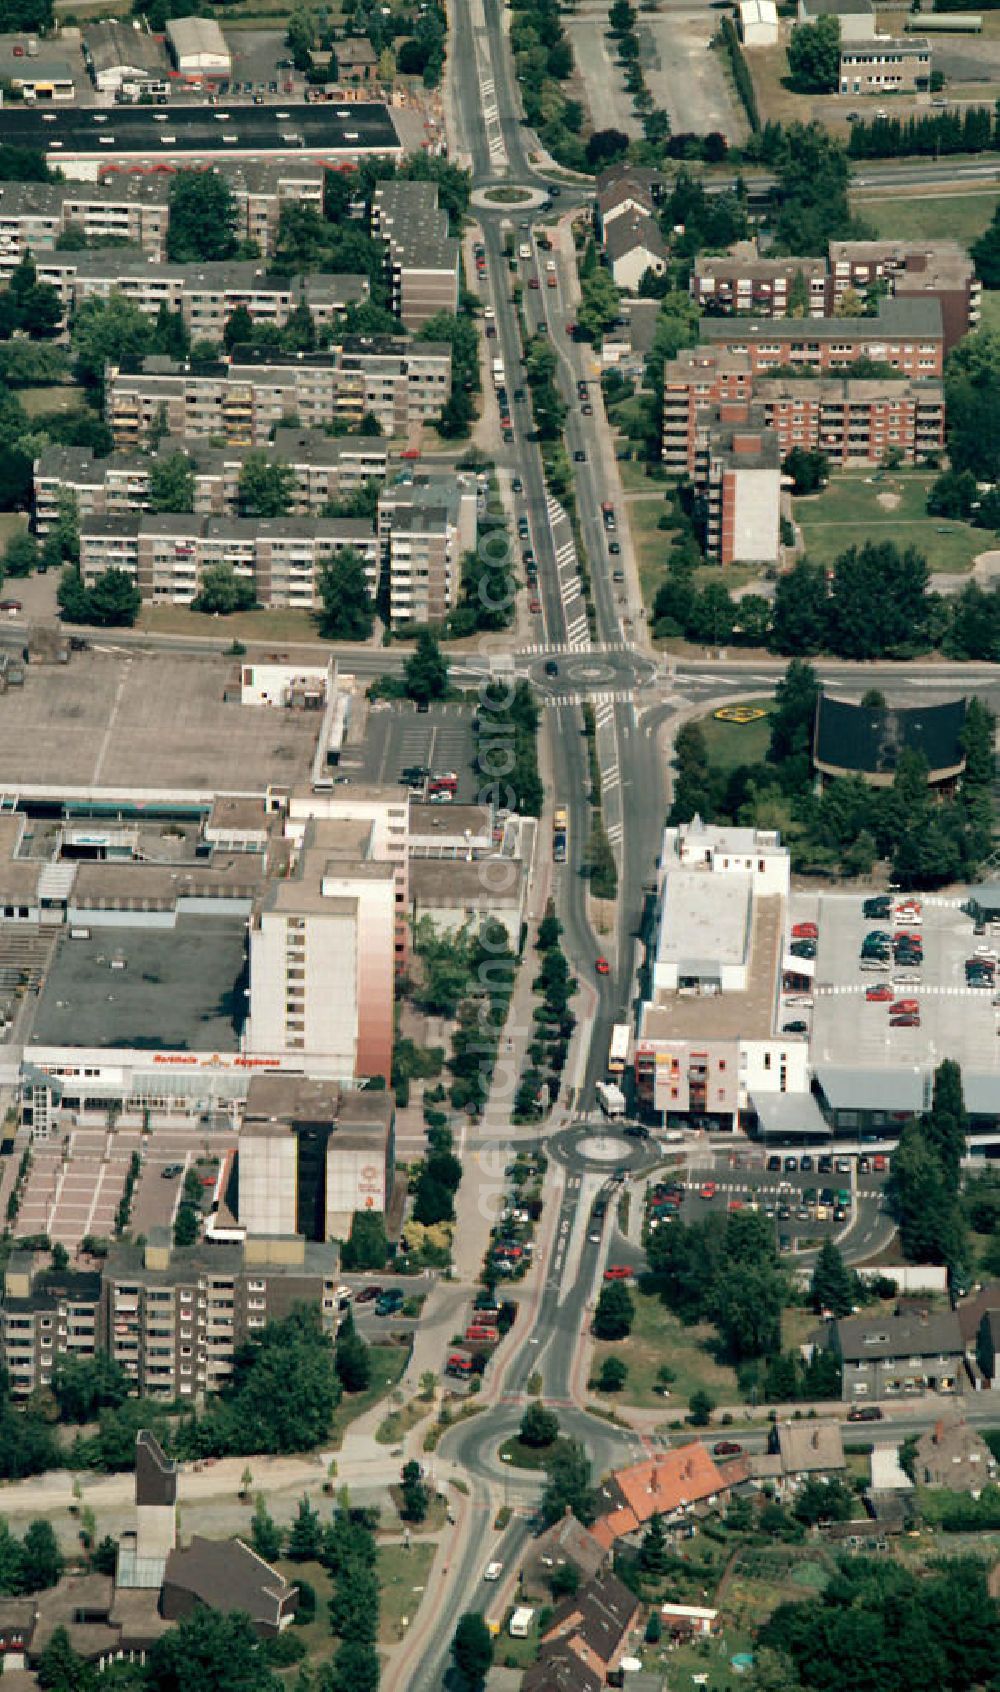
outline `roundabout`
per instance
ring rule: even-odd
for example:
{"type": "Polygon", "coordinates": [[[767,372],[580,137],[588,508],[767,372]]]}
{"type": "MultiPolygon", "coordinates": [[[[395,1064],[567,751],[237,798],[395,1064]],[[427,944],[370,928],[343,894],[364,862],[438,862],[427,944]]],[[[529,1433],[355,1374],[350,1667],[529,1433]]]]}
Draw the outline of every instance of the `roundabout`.
{"type": "Polygon", "coordinates": [[[550,201],[546,189],[503,183],[474,189],[471,196],[471,204],[478,209],[498,212],[532,210],[539,209],[550,201]]]}
{"type": "Polygon", "coordinates": [[[546,1139],[546,1150],[565,1167],[575,1173],[585,1172],[607,1174],[609,1169],[624,1170],[631,1176],[647,1173],[663,1161],[663,1151],[651,1138],[628,1135],[615,1124],[597,1125],[592,1122],[581,1122],[564,1129],[546,1139]]]}

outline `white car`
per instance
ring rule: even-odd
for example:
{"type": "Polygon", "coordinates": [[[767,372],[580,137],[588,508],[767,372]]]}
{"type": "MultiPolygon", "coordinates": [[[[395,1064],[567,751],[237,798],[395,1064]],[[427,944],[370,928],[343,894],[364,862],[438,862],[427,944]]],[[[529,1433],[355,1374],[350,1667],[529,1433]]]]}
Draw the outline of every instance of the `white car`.
{"type": "Polygon", "coordinates": [[[799,1006],[807,1008],[813,1008],[813,996],[803,993],[793,993],[784,995],[784,1001],[787,1006],[799,1006]]]}
{"type": "Polygon", "coordinates": [[[503,1571],[503,1562],[494,1560],[488,1563],[484,1572],[484,1580],[488,1582],[495,1582],[499,1580],[503,1571]]]}

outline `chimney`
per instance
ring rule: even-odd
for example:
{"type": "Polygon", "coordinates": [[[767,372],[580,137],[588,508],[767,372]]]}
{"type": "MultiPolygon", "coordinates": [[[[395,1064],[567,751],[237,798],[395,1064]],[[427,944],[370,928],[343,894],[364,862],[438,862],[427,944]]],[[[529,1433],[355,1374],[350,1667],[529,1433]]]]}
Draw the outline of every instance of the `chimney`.
{"type": "Polygon", "coordinates": [[[817,1451],[819,1447],[819,1428],[813,1430],[811,1438],[811,1443],[813,1451],[817,1451]]]}
{"type": "Polygon", "coordinates": [[[944,1422],[940,1418],[935,1424],[933,1432],[933,1440],[936,1445],[941,1443],[944,1435],[944,1422]]]}

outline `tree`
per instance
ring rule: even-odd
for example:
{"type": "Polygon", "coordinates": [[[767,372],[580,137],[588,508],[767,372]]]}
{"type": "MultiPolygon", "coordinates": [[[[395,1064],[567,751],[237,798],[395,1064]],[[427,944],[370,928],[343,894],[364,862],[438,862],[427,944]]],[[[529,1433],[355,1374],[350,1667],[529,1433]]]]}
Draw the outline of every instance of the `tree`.
{"type": "Polygon", "coordinates": [[[295,493],[295,471],[285,460],[271,458],[263,451],[247,453],[240,473],[238,495],[239,515],[267,519],[284,516],[289,512],[295,493]]]}
{"type": "Polygon", "coordinates": [[[78,375],[85,384],[96,387],[102,386],[106,364],[120,365],[124,359],[143,357],[150,350],[153,337],[153,326],[150,319],[135,305],[114,291],[107,300],[95,297],[85,299],[74,312],[70,335],[78,375]]]}
{"type": "Polygon", "coordinates": [[[342,1320],[335,1347],[335,1364],[338,1377],[345,1391],[349,1393],[358,1393],[367,1390],[371,1379],[371,1356],[369,1347],[355,1329],[352,1312],[348,1309],[342,1320]]]}
{"type": "Polygon", "coordinates": [[[545,1464],[548,1479],[541,1501],[542,1516],[547,1526],[564,1517],[567,1507],[585,1527],[591,1525],[597,1515],[597,1499],[593,1487],[590,1461],[582,1444],[576,1439],[559,1439],[548,1454],[545,1464]]]}
{"type": "Polygon", "coordinates": [[[689,1420],[692,1426],[699,1427],[705,1427],[710,1424],[712,1414],[715,1408],[715,1402],[707,1392],[702,1389],[696,1389],[691,1394],[689,1400],[689,1420]]]}
{"type": "Polygon", "coordinates": [[[86,1692],[91,1680],[91,1670],[86,1662],[72,1647],[67,1629],[60,1623],[54,1630],[38,1660],[36,1671],[38,1685],[46,1692],[86,1692]]]}
{"type": "Polygon", "coordinates": [[[597,1379],[597,1390],[606,1393],[616,1393],[624,1389],[628,1375],[628,1367],[626,1363],[617,1357],[609,1356],[603,1360],[597,1379]]]}
{"type": "Polygon", "coordinates": [[[287,1318],[269,1324],[236,1352],[230,1381],[224,1391],[210,1402],[202,1415],[184,1425],[179,1442],[189,1455],[245,1455],[262,1452],[281,1454],[315,1449],[328,1438],[331,1417],[342,1393],[336,1372],[332,1338],[323,1330],[317,1310],[298,1305],[287,1318]]]}
{"type": "Polygon", "coordinates": [[[592,1326],[595,1337],[601,1340],[620,1340],[626,1338],[630,1332],[635,1316],[635,1306],[628,1288],[620,1281],[611,1281],[603,1285],[596,1307],[592,1326]]]}
{"type": "Polygon", "coordinates": [[[492,1665],[494,1648],[493,1640],[484,1617],[477,1612],[467,1612],[461,1617],[456,1630],[452,1646],[453,1661],[461,1686],[471,1692],[479,1692],[492,1665]]]}
{"type": "Polygon", "coordinates": [[[829,478],[829,461],[826,454],[819,449],[806,449],[795,445],[788,454],[782,464],[783,473],[791,477],[793,484],[792,492],[797,496],[812,494],[820,491],[829,478]]]}
{"type": "Polygon", "coordinates": [[[428,631],[421,631],[415,650],[407,660],[404,672],[406,696],[420,704],[444,698],[448,690],[448,665],[433,634],[428,631]]]}
{"type": "Polygon", "coordinates": [[[576,312],[577,327],[583,336],[600,345],[605,331],[611,327],[618,317],[621,308],[619,291],[609,271],[599,268],[583,280],[581,287],[581,299],[576,312]]]}
{"type": "Polygon", "coordinates": [[[907,656],[926,646],[928,621],[927,591],[929,572],[926,558],[910,546],[901,552],[892,542],[852,546],[835,560],[829,608],[830,648],[840,656],[857,660],[891,656],[907,656]]]}
{"type": "Polygon", "coordinates": [[[962,1160],[965,1155],[968,1120],[965,1111],[961,1067],[954,1059],[944,1059],[935,1071],[931,1109],[922,1120],[927,1140],[938,1156],[947,1187],[953,1194],[957,1194],[960,1186],[962,1160]]]}
{"type": "Polygon", "coordinates": [[[163,455],[154,456],[149,467],[149,507],[152,512],[191,513],[194,509],[195,483],[194,467],[188,455],[181,451],[174,451],[163,455]]]}
{"type": "Polygon", "coordinates": [[[841,20],[830,15],[816,19],[816,24],[796,24],[788,43],[788,66],[797,90],[805,95],[828,95],[837,91],[841,77],[841,20]]]}
{"type": "Polygon", "coordinates": [[[839,1318],[848,1315],[853,1307],[854,1299],[854,1289],[851,1275],[836,1244],[830,1237],[825,1236],[818,1255],[810,1284],[810,1302],[817,1313],[829,1312],[839,1318]]]}
{"type": "Polygon", "coordinates": [[[964,1229],[957,1203],[945,1177],[940,1158],[922,1123],[909,1123],[904,1128],[893,1156],[889,1193],[899,1223],[900,1239],[907,1261],[954,1264],[960,1260],[964,1244],[964,1229]]]}
{"type": "Polygon", "coordinates": [[[355,1272],[373,1271],[384,1268],[388,1253],[388,1245],[383,1217],[379,1213],[354,1211],[349,1238],[343,1249],[343,1268],[355,1272]]]}
{"type": "Polygon", "coordinates": [[[305,1495],[299,1502],[297,1515],[289,1531],[286,1552],[290,1560],[298,1562],[315,1560],[319,1557],[322,1541],[322,1532],[318,1513],[305,1495]]]}
{"type": "Polygon", "coordinates": [[[555,1412],[547,1408],[537,1399],[527,1406],[522,1416],[518,1437],[521,1443],[533,1449],[542,1449],[553,1445],[559,1434],[559,1422],[555,1412]]]}
{"type": "Polygon", "coordinates": [[[199,1605],[153,1644],[147,1656],[148,1678],[155,1692],[279,1692],[281,1683],[265,1664],[260,1643],[249,1617],[239,1612],[225,1613],[199,1605]]]}
{"type": "Polygon", "coordinates": [[[101,1408],[118,1408],[129,1396],[130,1383],[123,1370],[107,1352],[99,1351],[92,1357],[77,1357],[70,1353],[58,1356],[53,1370],[52,1387],[62,1419],[69,1422],[82,1423],[92,1420],[101,1408]]]}
{"type": "Polygon", "coordinates": [[[580,1578],[578,1568],[572,1563],[567,1561],[558,1564],[553,1570],[549,1577],[549,1588],[553,1598],[557,1600],[575,1596],[579,1587],[580,1578]]]}
{"type": "Polygon", "coordinates": [[[272,1563],[280,1557],[284,1536],[282,1531],[268,1512],[263,1494],[258,1494],[251,1523],[251,1537],[254,1550],[266,1561],[272,1563]]]}
{"type": "Polygon", "coordinates": [[[658,1511],[652,1516],[640,1546],[639,1563],[643,1573],[655,1578],[661,1578],[667,1573],[669,1565],[669,1550],[662,1517],[658,1511]]]}
{"type": "Polygon", "coordinates": [[[587,165],[595,174],[623,157],[627,153],[629,145],[629,137],[619,129],[610,128],[594,132],[587,141],[585,150],[587,165]]]}
{"type": "Polygon", "coordinates": [[[789,572],[780,576],[775,588],[772,624],[772,639],[774,647],[780,653],[809,655],[823,651],[827,643],[829,616],[829,592],[824,567],[801,558],[789,572]]]}
{"type": "Polygon", "coordinates": [[[992,220],[984,232],[973,244],[970,249],[977,273],[985,289],[1000,289],[1000,206],[994,210],[992,220]]]}
{"type": "Polygon", "coordinates": [[[0,567],[0,586],[5,577],[21,578],[29,576],[37,566],[39,559],[38,543],[34,535],[27,530],[19,529],[12,534],[6,545],[0,567]]]}
{"type": "Polygon", "coordinates": [[[128,572],[113,567],[99,575],[89,589],[85,587],[77,567],[71,565],[62,574],[56,596],[65,621],[89,623],[102,627],[129,626],[133,624],[141,606],[139,591],[128,572]]]}
{"type": "Polygon", "coordinates": [[[321,566],[318,583],[320,606],[317,617],[321,634],[327,639],[345,641],[363,641],[371,636],[373,625],[373,608],[369,592],[366,564],[361,554],[354,547],[343,547],[321,566]]]}
{"type": "Polygon", "coordinates": [[[179,1247],[187,1247],[195,1244],[199,1233],[198,1212],[194,1207],[183,1202],[178,1208],[174,1222],[173,1231],[173,1240],[175,1245],[179,1247]]]}
{"type": "Polygon", "coordinates": [[[322,1692],[378,1692],[380,1677],[380,1664],[378,1655],[372,1644],[356,1639],[344,1639],[338,1647],[333,1663],[329,1688],[325,1684],[322,1692]]]}
{"type": "Polygon", "coordinates": [[[174,262],[222,261],[233,257],[237,251],[236,227],[237,215],[234,198],[227,180],[220,174],[211,170],[191,169],[175,173],[170,181],[167,257],[174,262]]]}
{"type": "Polygon", "coordinates": [[[404,1465],[401,1475],[402,1508],[400,1513],[404,1520],[419,1524],[425,1520],[429,1505],[429,1493],[424,1483],[420,1463],[411,1459],[404,1465]]]}
{"type": "Polygon", "coordinates": [[[255,594],[252,582],[238,576],[230,563],[222,561],[217,564],[207,566],[202,574],[198,592],[190,605],[193,610],[207,614],[224,615],[252,609],[256,602],[255,594]]]}
{"type": "Polygon", "coordinates": [[[44,1519],[36,1519],[31,1522],[25,1534],[21,1549],[21,1569],[23,1589],[27,1592],[43,1591],[54,1587],[60,1579],[64,1566],[64,1560],[51,1523],[44,1519]]]}

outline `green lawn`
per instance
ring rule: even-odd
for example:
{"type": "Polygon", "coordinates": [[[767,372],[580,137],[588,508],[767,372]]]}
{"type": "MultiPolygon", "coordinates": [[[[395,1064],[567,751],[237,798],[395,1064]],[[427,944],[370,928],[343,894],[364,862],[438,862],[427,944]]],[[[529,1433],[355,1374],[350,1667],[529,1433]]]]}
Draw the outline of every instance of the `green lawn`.
{"type": "Polygon", "coordinates": [[[501,1460],[508,1461],[512,1467],[541,1472],[545,1467],[546,1461],[552,1450],[552,1446],[544,1447],[525,1446],[517,1436],[510,1436],[499,1448],[501,1460]]]}
{"type": "Polygon", "coordinates": [[[395,1388],[405,1369],[409,1355],[409,1347],[372,1344],[370,1348],[372,1371],[370,1386],[365,1392],[343,1396],[331,1422],[330,1445],[333,1450],[339,1449],[344,1433],[349,1424],[385,1397],[395,1388]]]}
{"type": "Polygon", "coordinates": [[[740,702],[762,708],[767,713],[765,717],[748,724],[738,724],[717,719],[712,713],[700,720],[699,726],[703,734],[710,762],[714,767],[727,772],[740,766],[763,761],[770,742],[770,715],[775,708],[773,699],[767,697],[740,702]]]}
{"type": "Polygon", "coordinates": [[[887,235],[901,239],[920,239],[955,240],[967,246],[977,239],[987,226],[1000,199],[1000,190],[983,191],[943,195],[939,194],[909,197],[899,194],[883,198],[872,198],[862,195],[852,197],[852,207],[856,214],[880,236],[887,235]]]}
{"type": "Polygon", "coordinates": [[[313,617],[305,611],[291,610],[263,610],[216,617],[192,611],[181,605],[149,605],[142,608],[136,626],[149,633],[193,636],[216,640],[226,638],[244,642],[277,642],[318,643],[320,639],[313,617]]]}
{"type": "Polygon", "coordinates": [[[981,329],[994,332],[1000,332],[1000,290],[984,290],[981,299],[981,329]]]}
{"type": "Polygon", "coordinates": [[[616,1356],[628,1365],[629,1375],[622,1393],[607,1396],[607,1401],[663,1409],[665,1419],[682,1414],[692,1392],[702,1387],[719,1403],[736,1401],[739,1396],[734,1370],[715,1361],[708,1347],[715,1334],[710,1324],[685,1327],[655,1297],[631,1290],[637,1313],[630,1338],[621,1342],[599,1342],[594,1349],[592,1373],[597,1376],[605,1357],[616,1356]],[[657,1370],[666,1363],[675,1373],[666,1399],[656,1385],[657,1370]]]}
{"type": "Polygon", "coordinates": [[[78,412],[85,408],[83,389],[71,382],[37,387],[17,389],[17,397],[30,420],[46,412],[57,411],[78,412]]]}
{"type": "Polygon", "coordinates": [[[663,495],[652,495],[652,497],[629,499],[626,507],[644,602],[650,609],[657,591],[667,575],[666,562],[672,541],[672,531],[658,529],[658,521],[667,509],[663,495]]]}
{"type": "Polygon", "coordinates": [[[815,562],[828,565],[852,545],[890,540],[902,547],[911,544],[923,552],[932,571],[963,573],[968,571],[977,555],[989,549],[991,536],[964,523],[928,518],[925,507],[927,490],[935,478],[930,472],[884,473],[878,483],[869,475],[856,474],[834,475],[822,494],[794,500],[793,516],[802,529],[807,556],[815,562]]]}
{"type": "MultiPolygon", "coordinates": [[[[333,1652],[334,1642],[330,1627],[327,1606],[332,1588],[330,1577],[326,1570],[319,1562],[309,1561],[301,1563],[279,1558],[275,1566],[291,1583],[303,1578],[314,1588],[316,1595],[316,1610],[313,1619],[302,1627],[294,1626],[294,1633],[306,1647],[309,1659],[317,1661],[331,1658],[333,1652]]],[[[298,1670],[291,1670],[292,1678],[298,1670]]]]}
{"type": "Polygon", "coordinates": [[[382,1644],[392,1644],[403,1638],[414,1618],[424,1595],[436,1548],[433,1543],[411,1539],[410,1548],[406,1549],[403,1542],[380,1544],[378,1552],[378,1574],[381,1592],[380,1623],[379,1636],[382,1644]]]}

